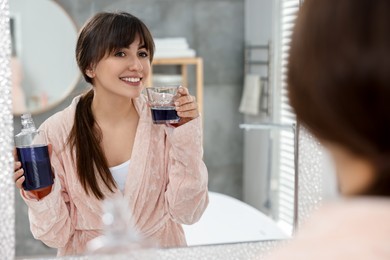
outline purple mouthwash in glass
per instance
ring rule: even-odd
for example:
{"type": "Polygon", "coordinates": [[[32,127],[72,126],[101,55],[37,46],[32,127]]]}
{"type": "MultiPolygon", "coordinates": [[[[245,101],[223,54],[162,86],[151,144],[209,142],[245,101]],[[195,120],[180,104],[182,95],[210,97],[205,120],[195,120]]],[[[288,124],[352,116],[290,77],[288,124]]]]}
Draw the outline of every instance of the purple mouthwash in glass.
{"type": "Polygon", "coordinates": [[[22,129],[20,133],[15,136],[15,144],[19,161],[21,162],[24,172],[25,180],[22,187],[26,190],[36,190],[50,186],[53,184],[53,177],[47,143],[44,132],[36,129],[30,114],[23,114],[21,117],[22,125],[22,129]]]}
{"type": "Polygon", "coordinates": [[[159,123],[163,123],[161,124],[168,123],[175,123],[179,122],[180,118],[177,114],[177,112],[175,109],[175,107],[167,106],[160,106],[158,107],[151,107],[152,117],[153,121],[158,124],[159,123]]]}
{"type": "Polygon", "coordinates": [[[148,102],[151,109],[152,120],[154,124],[162,124],[169,123],[171,124],[178,123],[180,119],[175,108],[175,104],[174,104],[179,86],[159,86],[157,87],[152,87],[146,88],[148,98],[148,102]]]}

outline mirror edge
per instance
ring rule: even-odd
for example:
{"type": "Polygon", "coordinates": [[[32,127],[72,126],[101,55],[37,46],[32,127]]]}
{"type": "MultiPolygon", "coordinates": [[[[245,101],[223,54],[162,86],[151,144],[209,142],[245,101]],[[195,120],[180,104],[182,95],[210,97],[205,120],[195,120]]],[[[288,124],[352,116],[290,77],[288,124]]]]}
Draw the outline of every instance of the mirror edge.
{"type": "Polygon", "coordinates": [[[13,124],[11,92],[11,73],[10,69],[11,55],[11,47],[9,5],[8,0],[0,0],[0,33],[2,36],[0,39],[0,115],[0,127],[1,131],[0,138],[0,152],[1,156],[0,165],[0,186],[2,201],[0,208],[0,255],[6,259],[14,259],[15,253],[15,206],[14,208],[15,199],[14,195],[15,193],[12,175],[13,157],[12,153],[13,145],[13,124]]]}

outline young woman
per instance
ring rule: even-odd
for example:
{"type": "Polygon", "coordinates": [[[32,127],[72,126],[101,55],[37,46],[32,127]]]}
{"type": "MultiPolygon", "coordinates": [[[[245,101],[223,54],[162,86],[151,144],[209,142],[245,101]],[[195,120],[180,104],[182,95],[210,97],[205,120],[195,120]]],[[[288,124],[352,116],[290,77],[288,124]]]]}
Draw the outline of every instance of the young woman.
{"type": "Polygon", "coordinates": [[[149,75],[154,49],[153,38],[144,23],[130,13],[98,13],[87,22],[80,32],[76,48],[76,58],[80,69],[86,81],[94,86],[88,92],[75,98],[69,107],[47,119],[39,128],[45,131],[52,148],[51,161],[55,176],[55,182],[51,189],[38,195],[21,189],[24,178],[20,162],[15,163],[15,182],[28,206],[31,230],[35,238],[39,239],[49,246],[58,248],[58,256],[80,254],[85,252],[87,242],[102,234],[102,202],[107,198],[124,197],[132,213],[132,221],[139,232],[146,238],[153,241],[161,247],[180,246],[187,244],[181,224],[191,224],[199,220],[208,203],[207,170],[202,158],[203,154],[201,121],[195,99],[186,88],[179,88],[179,97],[176,102],[178,114],[181,118],[180,123],[176,125],[156,125],[152,123],[151,114],[142,91],[149,75]]]}
{"type": "Polygon", "coordinates": [[[270,259],[390,259],[390,87],[390,1],[384,0],[305,0],[299,13],[293,35],[288,66],[288,88],[290,103],[296,114],[298,121],[316,136],[330,152],[336,165],[339,188],[342,197],[337,201],[325,203],[299,231],[295,239],[285,248],[273,255],[270,259]]]}

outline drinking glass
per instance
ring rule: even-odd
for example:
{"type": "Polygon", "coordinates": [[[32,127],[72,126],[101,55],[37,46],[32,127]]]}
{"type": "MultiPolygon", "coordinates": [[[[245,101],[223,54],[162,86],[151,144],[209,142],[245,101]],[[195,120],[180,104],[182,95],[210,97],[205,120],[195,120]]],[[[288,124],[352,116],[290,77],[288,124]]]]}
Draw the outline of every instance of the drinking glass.
{"type": "Polygon", "coordinates": [[[148,99],[149,105],[151,109],[152,119],[155,124],[178,123],[180,118],[177,114],[174,103],[177,97],[176,95],[178,90],[179,86],[160,86],[156,87],[150,87],[146,88],[148,99]]]}

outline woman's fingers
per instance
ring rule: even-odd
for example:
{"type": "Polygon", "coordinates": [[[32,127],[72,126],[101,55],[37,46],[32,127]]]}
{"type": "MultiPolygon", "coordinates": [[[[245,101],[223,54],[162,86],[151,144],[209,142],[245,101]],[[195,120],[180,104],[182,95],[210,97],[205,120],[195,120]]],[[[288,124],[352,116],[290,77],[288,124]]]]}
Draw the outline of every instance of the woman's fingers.
{"type": "Polygon", "coordinates": [[[14,171],[15,171],[21,168],[21,162],[19,161],[15,161],[14,164],[14,171]]]}
{"type": "Polygon", "coordinates": [[[188,89],[184,87],[180,87],[178,90],[178,96],[176,100],[175,99],[175,104],[176,110],[178,115],[181,119],[178,125],[181,125],[199,116],[198,106],[196,102],[196,100],[194,96],[190,95],[188,89]]]}
{"type": "MultiPolygon", "coordinates": [[[[15,160],[14,167],[14,181],[18,189],[21,189],[22,187],[23,182],[25,181],[24,172],[23,168],[20,166],[22,166],[20,161],[16,161],[15,160]]],[[[15,159],[17,160],[17,158],[15,159]]]]}
{"type": "Polygon", "coordinates": [[[178,93],[182,96],[189,95],[189,91],[188,88],[180,86],[178,90],[178,93]]]}
{"type": "Polygon", "coordinates": [[[18,189],[22,189],[22,185],[25,180],[24,174],[24,170],[20,167],[22,166],[20,161],[18,161],[17,153],[16,148],[13,150],[14,162],[14,176],[13,176],[15,184],[18,189]]]}
{"type": "Polygon", "coordinates": [[[25,180],[25,177],[23,176],[18,179],[17,180],[15,183],[16,183],[16,187],[19,189],[22,189],[22,185],[25,180]]]}
{"type": "Polygon", "coordinates": [[[197,110],[198,106],[197,107],[196,99],[194,96],[190,95],[187,88],[181,87],[179,89],[179,93],[178,97],[175,101],[176,110],[178,111],[182,111],[197,110]]]}
{"type": "Polygon", "coordinates": [[[195,99],[193,96],[187,95],[189,96],[183,96],[181,97],[175,102],[176,110],[177,111],[179,116],[182,117],[189,117],[194,118],[198,116],[199,116],[198,107],[197,102],[196,104],[195,99]]]}
{"type": "Polygon", "coordinates": [[[176,105],[176,111],[182,111],[197,110],[198,106],[197,103],[193,102],[185,102],[181,103],[178,103],[178,105],[176,105]]]}
{"type": "Polygon", "coordinates": [[[14,180],[16,184],[17,188],[21,189],[22,187],[22,185],[25,180],[25,178],[23,174],[24,172],[23,168],[18,168],[20,169],[15,170],[14,175],[14,180]]]}
{"type": "Polygon", "coordinates": [[[196,103],[195,97],[190,95],[184,95],[186,96],[182,96],[175,101],[175,105],[177,103],[180,105],[182,105],[190,103],[196,103]]]}
{"type": "Polygon", "coordinates": [[[178,111],[178,116],[182,118],[189,118],[193,119],[199,116],[199,112],[196,110],[189,110],[191,111],[179,112],[178,111]]]}

